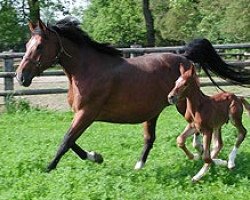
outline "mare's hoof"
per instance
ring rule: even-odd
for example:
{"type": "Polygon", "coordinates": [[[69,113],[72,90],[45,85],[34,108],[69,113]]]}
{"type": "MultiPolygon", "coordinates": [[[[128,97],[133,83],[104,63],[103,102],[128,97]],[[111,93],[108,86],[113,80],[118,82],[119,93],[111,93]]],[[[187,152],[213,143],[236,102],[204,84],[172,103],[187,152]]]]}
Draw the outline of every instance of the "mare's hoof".
{"type": "Polygon", "coordinates": [[[135,166],[134,168],[135,170],[139,170],[143,168],[145,164],[144,162],[140,161],[138,161],[135,166]]]}
{"type": "Polygon", "coordinates": [[[101,154],[95,153],[94,158],[95,158],[95,162],[97,162],[99,164],[103,163],[104,160],[101,154]]]}
{"type": "Polygon", "coordinates": [[[103,158],[102,155],[92,151],[91,152],[87,152],[87,159],[89,160],[97,163],[100,164],[103,162],[103,158]]]}

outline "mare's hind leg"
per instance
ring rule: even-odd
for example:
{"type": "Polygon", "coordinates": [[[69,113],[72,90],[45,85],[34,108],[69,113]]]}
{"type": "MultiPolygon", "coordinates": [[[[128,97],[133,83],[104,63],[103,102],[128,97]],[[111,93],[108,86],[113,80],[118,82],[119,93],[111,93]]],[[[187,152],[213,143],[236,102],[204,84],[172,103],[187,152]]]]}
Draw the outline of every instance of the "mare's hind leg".
{"type": "Polygon", "coordinates": [[[189,123],[185,128],[183,132],[177,137],[177,143],[178,147],[180,147],[185,153],[189,159],[193,160],[193,159],[197,160],[199,157],[198,153],[197,155],[190,152],[187,148],[185,144],[186,140],[187,137],[192,135],[197,132],[195,128],[193,128],[189,123]]]}
{"type": "Polygon", "coordinates": [[[63,141],[58,150],[54,158],[48,166],[47,169],[48,172],[56,168],[57,165],[61,158],[71,147],[73,151],[74,151],[83,159],[90,157],[89,153],[81,149],[75,142],[85,130],[93,121],[95,116],[94,113],[90,112],[86,110],[81,110],[76,113],[72,122],[71,126],[65,136],[63,141]]]}
{"type": "Polygon", "coordinates": [[[143,123],[144,131],[144,147],[140,158],[137,162],[135,166],[135,169],[138,170],[144,167],[145,164],[150,151],[152,149],[154,141],[155,141],[155,132],[156,124],[158,117],[157,115],[156,117],[148,121],[143,123]]]}
{"type": "Polygon", "coordinates": [[[242,107],[233,107],[232,105],[230,112],[232,124],[237,128],[238,132],[237,140],[236,141],[235,145],[233,149],[229,155],[228,164],[228,168],[231,169],[235,167],[235,160],[238,148],[239,148],[241,144],[244,140],[247,132],[245,128],[242,123],[242,114],[243,110],[242,107]]]}

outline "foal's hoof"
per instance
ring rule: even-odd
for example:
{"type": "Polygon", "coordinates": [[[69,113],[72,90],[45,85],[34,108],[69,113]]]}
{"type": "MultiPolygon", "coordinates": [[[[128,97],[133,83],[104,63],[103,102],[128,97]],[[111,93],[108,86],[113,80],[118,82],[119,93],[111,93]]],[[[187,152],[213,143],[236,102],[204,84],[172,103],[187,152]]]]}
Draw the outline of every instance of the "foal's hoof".
{"type": "Polygon", "coordinates": [[[199,160],[201,158],[200,154],[196,153],[193,154],[193,159],[191,160],[199,160]]]}
{"type": "Polygon", "coordinates": [[[233,170],[235,167],[235,163],[233,162],[228,161],[228,169],[233,170]]]}

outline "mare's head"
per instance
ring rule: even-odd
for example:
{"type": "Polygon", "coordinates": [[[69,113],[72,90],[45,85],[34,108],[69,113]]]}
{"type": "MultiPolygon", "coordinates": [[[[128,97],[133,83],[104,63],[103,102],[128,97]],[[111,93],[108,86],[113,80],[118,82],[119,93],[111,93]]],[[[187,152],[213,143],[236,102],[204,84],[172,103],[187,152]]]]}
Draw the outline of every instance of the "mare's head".
{"type": "Polygon", "coordinates": [[[179,100],[180,100],[186,97],[189,92],[193,89],[195,83],[199,85],[197,74],[196,76],[194,65],[192,65],[186,69],[185,68],[183,64],[181,63],[179,67],[180,73],[180,77],[176,80],[174,88],[171,91],[168,96],[168,100],[170,104],[177,104],[179,100]]]}
{"type": "Polygon", "coordinates": [[[29,25],[31,36],[30,40],[26,43],[26,51],[24,56],[16,72],[16,77],[19,83],[27,88],[31,83],[33,78],[57,62],[58,58],[62,52],[60,48],[60,40],[56,33],[47,27],[43,22],[39,20],[36,24],[30,22],[29,25]]]}

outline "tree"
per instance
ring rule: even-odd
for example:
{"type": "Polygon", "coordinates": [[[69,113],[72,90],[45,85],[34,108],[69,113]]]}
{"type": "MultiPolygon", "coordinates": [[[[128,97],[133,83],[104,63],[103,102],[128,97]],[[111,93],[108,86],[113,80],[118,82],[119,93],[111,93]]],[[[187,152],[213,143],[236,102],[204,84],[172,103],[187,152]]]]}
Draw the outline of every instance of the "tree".
{"type": "Polygon", "coordinates": [[[4,51],[12,49],[15,50],[19,49],[24,43],[25,33],[25,29],[20,25],[18,15],[15,8],[13,6],[13,1],[7,0],[6,0],[0,3],[0,36],[1,34],[0,41],[0,51],[4,51]]]}
{"type": "Polygon", "coordinates": [[[129,0],[131,1],[123,0],[119,1],[115,0],[92,0],[90,6],[86,10],[83,15],[83,29],[88,33],[96,40],[103,42],[111,43],[117,45],[121,47],[127,47],[134,43],[143,45],[146,44],[146,40],[145,35],[146,31],[143,17],[142,12],[141,0],[129,0]]]}
{"type": "Polygon", "coordinates": [[[35,23],[40,19],[40,7],[39,0],[28,0],[29,10],[29,17],[32,22],[35,23]]]}
{"type": "Polygon", "coordinates": [[[154,21],[151,10],[150,9],[150,5],[149,0],[144,0],[142,1],[143,5],[143,12],[145,20],[146,27],[147,33],[146,31],[147,39],[147,46],[153,47],[154,45],[155,47],[155,34],[154,21]]]}

